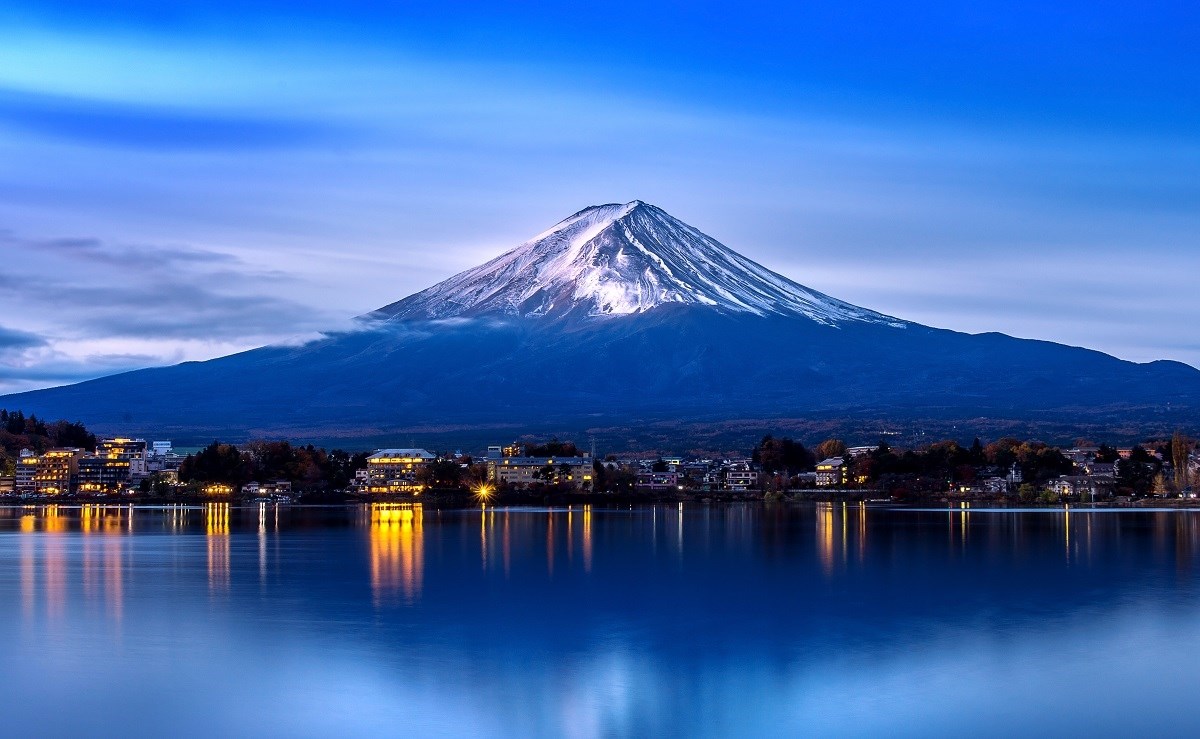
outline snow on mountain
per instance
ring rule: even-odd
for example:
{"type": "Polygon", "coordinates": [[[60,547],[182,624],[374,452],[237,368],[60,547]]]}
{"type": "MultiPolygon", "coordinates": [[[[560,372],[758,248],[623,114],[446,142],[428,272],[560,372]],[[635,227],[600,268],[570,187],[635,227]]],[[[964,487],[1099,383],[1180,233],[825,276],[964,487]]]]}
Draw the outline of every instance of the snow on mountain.
{"type": "Polygon", "coordinates": [[[375,312],[372,317],[396,320],[409,320],[491,315],[530,317],[582,316],[599,318],[643,313],[666,304],[690,304],[727,312],[803,316],[831,327],[847,321],[906,327],[902,321],[840,301],[796,283],[753,262],[653,205],[637,201],[588,207],[506,253],[375,312]]]}

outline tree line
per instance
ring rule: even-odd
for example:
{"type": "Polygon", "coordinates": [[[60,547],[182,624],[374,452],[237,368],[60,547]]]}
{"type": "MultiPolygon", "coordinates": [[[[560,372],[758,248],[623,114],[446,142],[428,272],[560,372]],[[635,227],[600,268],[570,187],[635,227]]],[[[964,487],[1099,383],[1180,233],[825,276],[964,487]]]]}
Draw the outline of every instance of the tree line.
{"type": "MultiPolygon", "coordinates": [[[[776,485],[786,485],[788,477],[811,471],[824,459],[840,457],[848,467],[847,474],[850,483],[884,488],[901,496],[906,492],[930,492],[944,490],[955,484],[972,484],[984,475],[1008,476],[1015,468],[1029,492],[1060,476],[1078,473],[1075,463],[1056,448],[1042,442],[1005,437],[985,445],[977,438],[966,448],[953,440],[936,442],[921,449],[897,451],[884,442],[864,454],[850,455],[841,439],[827,439],[810,451],[799,441],[766,435],[753,450],[752,459],[776,485]]],[[[1196,443],[1177,432],[1169,442],[1155,446],[1153,451],[1142,445],[1133,446],[1124,459],[1116,448],[1106,444],[1095,445],[1081,440],[1077,445],[1097,448],[1093,461],[1116,464],[1116,493],[1131,495],[1172,494],[1200,482],[1191,472],[1188,459],[1196,443]],[[1171,475],[1165,474],[1169,462],[1171,475]]]]}
{"type": "Polygon", "coordinates": [[[48,422],[32,414],[27,416],[20,410],[12,411],[0,408],[0,474],[12,475],[21,450],[29,449],[39,454],[51,448],[62,447],[74,447],[93,450],[97,444],[96,436],[88,431],[82,423],[63,420],[48,422]]]}
{"type": "Polygon", "coordinates": [[[337,490],[348,487],[353,480],[356,471],[367,466],[368,452],[349,452],[339,449],[329,451],[313,445],[294,445],[286,441],[253,441],[239,447],[216,440],[197,453],[189,455],[182,462],[178,473],[180,482],[220,483],[238,487],[252,481],[265,482],[285,480],[291,483],[294,489],[301,491],[312,491],[324,489],[337,490]]]}

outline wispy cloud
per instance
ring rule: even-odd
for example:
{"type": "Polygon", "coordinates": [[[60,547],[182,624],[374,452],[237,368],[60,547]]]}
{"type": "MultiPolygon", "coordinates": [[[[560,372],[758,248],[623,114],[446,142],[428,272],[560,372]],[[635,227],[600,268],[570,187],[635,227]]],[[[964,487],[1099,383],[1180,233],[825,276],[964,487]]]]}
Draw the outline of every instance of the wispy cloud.
{"type": "Polygon", "coordinates": [[[184,246],[114,245],[92,238],[25,239],[6,232],[0,235],[0,252],[8,257],[6,272],[0,275],[0,309],[29,327],[20,330],[0,327],[0,388],[15,389],[49,383],[72,381],[132,368],[164,364],[308,335],[335,322],[332,317],[277,294],[278,287],[294,279],[275,270],[258,270],[229,253],[184,246]]]}
{"type": "Polygon", "coordinates": [[[21,351],[45,345],[45,339],[24,331],[16,330],[0,326],[0,356],[13,351],[21,351]]]}
{"type": "Polygon", "coordinates": [[[0,127],[9,127],[42,136],[95,145],[155,150],[237,150],[274,149],[313,145],[345,133],[326,123],[225,111],[203,110],[29,92],[0,88],[0,127]]]}
{"type": "Polygon", "coordinates": [[[309,330],[328,318],[312,308],[271,294],[270,285],[292,279],[277,271],[261,272],[226,253],[189,248],[121,245],[111,246],[95,239],[26,240],[10,235],[0,235],[0,248],[13,257],[9,273],[0,276],[0,303],[57,314],[65,319],[59,333],[69,336],[95,331],[104,336],[209,339],[257,337],[309,330]]]}

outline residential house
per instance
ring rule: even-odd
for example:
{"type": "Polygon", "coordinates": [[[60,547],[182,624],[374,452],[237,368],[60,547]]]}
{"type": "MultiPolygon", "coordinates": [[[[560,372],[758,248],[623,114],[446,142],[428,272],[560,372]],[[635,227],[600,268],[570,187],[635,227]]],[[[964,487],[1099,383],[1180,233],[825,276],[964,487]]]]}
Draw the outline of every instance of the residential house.
{"type": "Polygon", "coordinates": [[[1086,463],[1083,468],[1086,473],[1091,476],[1113,478],[1116,476],[1116,463],[1104,463],[1092,461],[1086,463]]]}
{"type": "Polygon", "coordinates": [[[1048,488],[1059,495],[1068,498],[1077,498],[1084,501],[1088,501],[1098,498],[1111,496],[1115,482],[1110,478],[1106,478],[1091,476],[1065,475],[1057,478],[1049,483],[1048,488]]]}
{"type": "Polygon", "coordinates": [[[729,491],[748,491],[757,489],[759,481],[759,472],[746,466],[739,468],[726,470],[724,478],[724,488],[729,491]]]}
{"type": "Polygon", "coordinates": [[[654,492],[659,492],[679,489],[679,477],[678,473],[671,471],[666,472],[640,471],[637,475],[637,481],[636,485],[639,490],[654,492]]]}

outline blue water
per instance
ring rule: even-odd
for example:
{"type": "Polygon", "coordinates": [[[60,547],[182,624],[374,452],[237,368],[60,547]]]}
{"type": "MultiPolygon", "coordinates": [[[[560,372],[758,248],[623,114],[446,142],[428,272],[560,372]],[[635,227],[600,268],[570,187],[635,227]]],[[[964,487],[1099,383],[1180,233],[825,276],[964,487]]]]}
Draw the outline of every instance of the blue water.
{"type": "Polygon", "coordinates": [[[912,510],[837,505],[475,510],[357,506],[343,508],[214,505],[188,508],[0,507],[0,725],[7,736],[277,736],[442,735],[506,736],[829,736],[1196,735],[1200,727],[1192,696],[1200,686],[1200,512],[912,510]]]}

